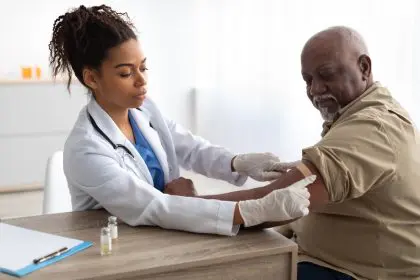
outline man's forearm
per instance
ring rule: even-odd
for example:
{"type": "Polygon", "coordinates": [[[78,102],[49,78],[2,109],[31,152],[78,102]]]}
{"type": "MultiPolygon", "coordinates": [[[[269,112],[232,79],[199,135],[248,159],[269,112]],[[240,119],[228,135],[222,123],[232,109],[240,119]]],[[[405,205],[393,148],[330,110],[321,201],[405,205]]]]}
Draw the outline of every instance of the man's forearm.
{"type": "Polygon", "coordinates": [[[292,168],[291,170],[280,177],[280,178],[265,186],[256,188],[219,194],[215,195],[199,196],[200,198],[233,201],[238,201],[254,199],[258,199],[267,195],[272,191],[278,189],[284,188],[289,186],[305,177],[298,169],[292,168]]]}
{"type": "Polygon", "coordinates": [[[313,209],[326,204],[329,201],[328,196],[322,177],[317,169],[309,162],[303,160],[303,162],[307,169],[306,171],[301,168],[297,167],[292,168],[278,179],[263,187],[232,192],[214,195],[200,196],[199,197],[207,199],[212,199],[232,201],[240,201],[245,200],[258,199],[267,195],[274,190],[285,188],[311,174],[313,174],[317,176],[317,180],[308,188],[311,194],[311,199],[310,197],[311,204],[310,208],[313,209]],[[310,174],[304,174],[308,172],[310,172],[310,174]]]}
{"type": "Polygon", "coordinates": [[[254,226],[247,228],[250,229],[258,229],[271,228],[288,224],[297,220],[299,219],[291,219],[293,220],[288,220],[277,222],[267,222],[254,226]]]}
{"type": "Polygon", "coordinates": [[[263,197],[273,191],[265,187],[259,187],[257,188],[249,189],[238,191],[213,195],[199,196],[198,197],[206,199],[212,199],[228,201],[239,201],[257,199],[263,197]]]}
{"type": "MultiPolygon", "coordinates": [[[[201,198],[208,199],[212,199],[232,201],[238,201],[258,199],[264,197],[274,190],[286,188],[303,179],[309,175],[313,174],[317,176],[316,181],[311,184],[308,188],[311,195],[310,200],[310,209],[314,210],[328,203],[328,195],[322,178],[317,169],[309,162],[303,162],[307,169],[303,170],[298,167],[294,167],[275,181],[263,187],[215,195],[201,196],[201,198]]],[[[287,224],[296,220],[286,220],[279,222],[269,222],[253,227],[254,228],[267,228],[287,224]]],[[[234,219],[234,224],[242,224],[243,220],[237,204],[235,208],[234,219]]]]}

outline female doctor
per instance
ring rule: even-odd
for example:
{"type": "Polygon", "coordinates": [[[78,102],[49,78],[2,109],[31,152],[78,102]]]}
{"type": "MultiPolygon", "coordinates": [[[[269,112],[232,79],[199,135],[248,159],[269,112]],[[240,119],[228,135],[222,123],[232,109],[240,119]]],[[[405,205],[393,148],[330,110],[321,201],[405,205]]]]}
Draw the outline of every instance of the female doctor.
{"type": "Polygon", "coordinates": [[[106,5],[86,8],[82,6],[60,16],[54,22],[52,39],[49,45],[50,59],[54,77],[62,72],[68,74],[68,88],[73,73],[92,95],[90,102],[81,111],[64,147],[64,168],[72,200],[73,211],[103,208],[130,225],[151,225],[194,232],[228,235],[236,234],[240,225],[251,226],[267,221],[280,221],[300,217],[308,213],[309,194],[304,186],[312,182],[314,178],[307,178],[288,188],[272,192],[262,198],[251,190],[241,192],[246,201],[237,202],[195,197],[194,186],[190,180],[179,178],[179,165],[209,177],[224,180],[237,185],[242,185],[249,176],[257,180],[273,180],[287,167],[271,154],[248,154],[235,156],[223,148],[213,145],[201,138],[193,135],[176,123],[165,118],[150,98],[146,96],[147,89],[146,58],[126,14],[117,13],[106,5]]]}

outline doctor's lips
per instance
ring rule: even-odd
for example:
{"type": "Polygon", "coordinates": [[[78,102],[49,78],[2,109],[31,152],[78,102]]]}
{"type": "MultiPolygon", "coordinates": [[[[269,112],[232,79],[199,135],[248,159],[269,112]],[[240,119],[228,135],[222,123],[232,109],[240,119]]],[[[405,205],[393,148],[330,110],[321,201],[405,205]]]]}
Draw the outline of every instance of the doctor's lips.
{"type": "Polygon", "coordinates": [[[145,97],[147,93],[147,90],[145,89],[143,90],[139,93],[133,96],[134,98],[143,100],[145,97]]]}

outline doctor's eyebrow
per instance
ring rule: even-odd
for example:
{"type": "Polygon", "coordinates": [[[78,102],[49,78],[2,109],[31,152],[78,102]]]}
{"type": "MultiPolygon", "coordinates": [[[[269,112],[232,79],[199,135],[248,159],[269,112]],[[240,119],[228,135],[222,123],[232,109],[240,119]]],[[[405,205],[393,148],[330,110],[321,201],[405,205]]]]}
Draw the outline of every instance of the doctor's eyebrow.
{"type": "MultiPolygon", "coordinates": [[[[114,68],[127,67],[135,67],[135,65],[131,63],[122,63],[120,64],[119,64],[115,66],[114,67],[114,68]]],[[[141,64],[144,64],[145,63],[147,58],[144,58],[141,62],[141,64]]]]}

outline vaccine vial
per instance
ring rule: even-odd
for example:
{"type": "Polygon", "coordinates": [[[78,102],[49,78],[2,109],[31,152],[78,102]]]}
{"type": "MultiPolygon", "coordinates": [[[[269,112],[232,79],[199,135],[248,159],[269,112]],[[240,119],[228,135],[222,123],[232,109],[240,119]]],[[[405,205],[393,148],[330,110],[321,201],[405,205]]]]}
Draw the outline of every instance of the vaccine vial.
{"type": "Polygon", "coordinates": [[[116,241],[118,237],[118,230],[117,217],[113,216],[110,216],[108,219],[108,228],[109,226],[112,241],[116,241]]]}
{"type": "Polygon", "coordinates": [[[101,256],[110,255],[112,251],[112,244],[110,231],[109,227],[104,227],[101,229],[100,242],[101,256]]]}

